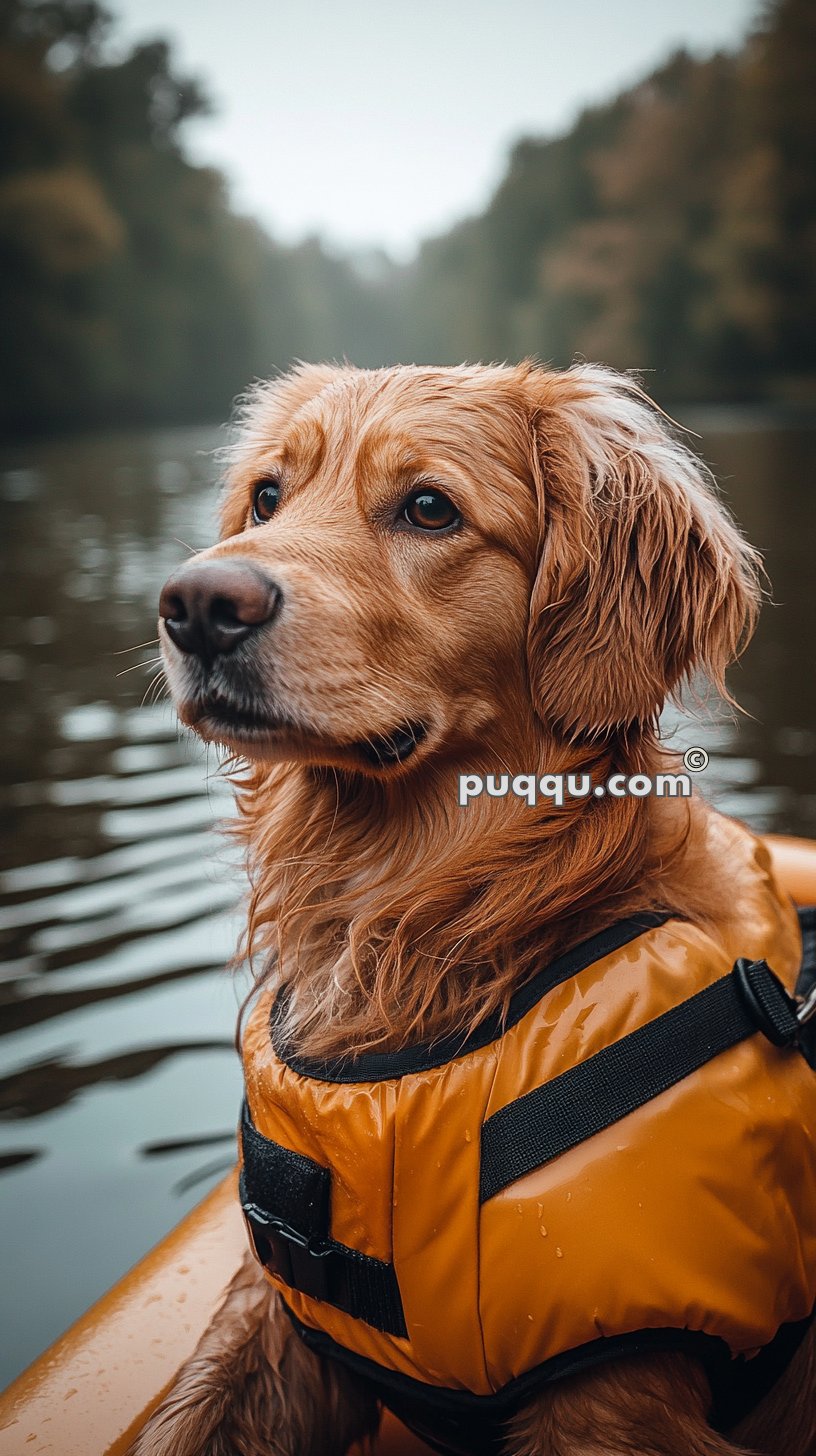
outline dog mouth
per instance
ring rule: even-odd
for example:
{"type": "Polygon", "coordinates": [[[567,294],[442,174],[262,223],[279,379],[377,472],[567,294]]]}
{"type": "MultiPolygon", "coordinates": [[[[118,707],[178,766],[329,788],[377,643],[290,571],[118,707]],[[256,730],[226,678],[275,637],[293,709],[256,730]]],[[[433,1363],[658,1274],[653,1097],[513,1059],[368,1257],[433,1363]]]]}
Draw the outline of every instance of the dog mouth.
{"type": "MultiPolygon", "coordinates": [[[[194,729],[206,737],[222,735],[225,740],[243,744],[258,743],[279,736],[302,740],[304,749],[313,736],[279,713],[241,704],[216,692],[210,692],[200,698],[187,720],[194,729]]],[[[383,734],[372,734],[346,745],[344,751],[364,760],[371,768],[386,769],[400,765],[408,760],[428,735],[428,725],[419,721],[408,721],[383,734]]],[[[317,737],[329,745],[320,733],[317,737]]]]}
{"type": "Polygon", "coordinates": [[[197,707],[195,715],[196,728],[206,721],[239,736],[270,734],[290,726],[283,717],[268,713],[263,713],[240,705],[216,694],[209,694],[201,700],[197,707]]]}
{"type": "Polygon", "coordinates": [[[387,767],[405,762],[414,752],[427,736],[427,726],[420,722],[408,722],[397,727],[388,734],[372,736],[361,741],[356,745],[363,757],[375,767],[387,767]]]}

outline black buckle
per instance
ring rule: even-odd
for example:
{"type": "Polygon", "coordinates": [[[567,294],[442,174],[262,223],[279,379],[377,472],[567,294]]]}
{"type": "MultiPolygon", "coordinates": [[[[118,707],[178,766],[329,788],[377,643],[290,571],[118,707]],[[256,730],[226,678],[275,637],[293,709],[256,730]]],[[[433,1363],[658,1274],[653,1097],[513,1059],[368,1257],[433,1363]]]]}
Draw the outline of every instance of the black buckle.
{"type": "Polygon", "coordinates": [[[304,1235],[283,1220],[268,1216],[254,1204],[243,1204],[243,1209],[258,1257],[268,1271],[278,1277],[289,1287],[316,1299],[329,1300],[329,1257],[333,1252],[332,1245],[327,1241],[304,1235]]]}
{"type": "Polygon", "coordinates": [[[746,1007],[757,1026],[774,1046],[791,1047],[798,1045],[800,1023],[797,1013],[797,1003],[764,960],[751,961],[745,958],[739,958],[732,969],[746,1007]]]}

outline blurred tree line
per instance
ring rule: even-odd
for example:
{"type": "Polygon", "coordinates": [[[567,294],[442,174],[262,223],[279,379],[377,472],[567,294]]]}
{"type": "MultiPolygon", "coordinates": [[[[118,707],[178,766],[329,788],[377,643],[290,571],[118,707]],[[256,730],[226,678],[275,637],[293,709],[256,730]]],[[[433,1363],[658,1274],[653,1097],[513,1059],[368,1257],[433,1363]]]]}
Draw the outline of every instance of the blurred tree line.
{"type": "Polygon", "coordinates": [[[700,61],[681,52],[637,86],[608,104],[586,111],[567,135],[551,140],[521,140],[512,153],[507,173],[485,213],[424,246],[413,283],[415,332],[410,347],[436,359],[468,356],[517,357],[529,352],[566,364],[576,353],[621,367],[655,370],[650,387],[665,398],[746,397],[775,393],[815,399],[816,379],[816,7],[813,0],[780,0],[765,7],[755,30],[742,50],[700,61]]]}
{"type": "Polygon", "coordinates": [[[186,160],[181,139],[183,123],[209,106],[198,84],[175,74],[168,48],[161,40],[137,46],[123,60],[109,60],[106,45],[112,18],[95,0],[0,0],[0,318],[0,425],[7,434],[30,434],[73,426],[224,417],[231,399],[254,375],[286,364],[291,358],[387,351],[384,329],[388,304],[343,261],[333,258],[313,239],[289,248],[277,246],[254,222],[231,212],[222,175],[186,160]]]}
{"type": "Polygon", "coordinates": [[[8,434],[29,434],[68,427],[224,416],[230,399],[251,378],[301,357],[348,357],[358,363],[515,358],[531,353],[564,365],[577,355],[655,371],[650,385],[660,397],[813,397],[816,387],[816,85],[816,7],[811,0],[774,0],[741,51],[698,61],[683,52],[612,103],[587,110],[563,137],[518,142],[502,182],[485,211],[424,245],[412,266],[370,266],[333,256],[316,238],[285,248],[231,209],[222,176],[185,158],[182,125],[209,104],[197,84],[175,73],[167,44],[157,40],[112,60],[107,42],[112,19],[95,0],[0,0],[0,302],[3,342],[0,360],[0,423],[8,434]]]}

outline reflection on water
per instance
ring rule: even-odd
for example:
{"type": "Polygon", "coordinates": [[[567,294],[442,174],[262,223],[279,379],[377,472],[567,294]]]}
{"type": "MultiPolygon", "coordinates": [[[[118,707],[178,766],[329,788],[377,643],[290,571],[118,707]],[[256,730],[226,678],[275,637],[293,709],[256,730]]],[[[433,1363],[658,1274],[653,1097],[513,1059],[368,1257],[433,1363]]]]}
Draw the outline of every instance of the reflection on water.
{"type": "Polygon", "coordinates": [[[171,709],[150,699],[156,602],[158,586],[190,545],[204,545],[212,533],[215,469],[209,452],[218,440],[198,432],[54,445],[20,453],[0,479],[5,560],[0,589],[6,622],[0,655],[0,700],[4,717],[3,796],[5,835],[0,866],[0,993],[4,1050],[0,1080],[0,1224],[6,1309],[0,1377],[9,1377],[178,1219],[231,1160],[240,1077],[232,1045],[237,993],[223,968],[235,949],[240,882],[227,847],[212,826],[231,809],[213,754],[180,739],[171,709]]]}
{"type": "MultiPolygon", "coordinates": [[[[0,865],[0,991],[4,1055],[0,1083],[0,1243],[5,1255],[0,1379],[11,1376],[181,1216],[231,1160],[240,1078],[232,1041],[239,991],[223,970],[237,943],[240,877],[212,823],[231,811],[214,756],[179,737],[172,713],[149,689],[158,587],[187,550],[212,539],[216,433],[158,433],[19,449],[0,474],[4,562],[0,587],[5,624],[0,653],[4,753],[0,757],[5,834],[0,865]]],[[[715,467],[750,538],[765,550],[777,607],[766,609],[756,641],[731,681],[752,719],[676,726],[676,742],[703,744],[713,756],[704,787],[719,805],[759,826],[816,835],[816,682],[811,666],[815,621],[813,578],[816,432],[786,431],[718,415],[701,420],[704,453],[715,467]]]]}

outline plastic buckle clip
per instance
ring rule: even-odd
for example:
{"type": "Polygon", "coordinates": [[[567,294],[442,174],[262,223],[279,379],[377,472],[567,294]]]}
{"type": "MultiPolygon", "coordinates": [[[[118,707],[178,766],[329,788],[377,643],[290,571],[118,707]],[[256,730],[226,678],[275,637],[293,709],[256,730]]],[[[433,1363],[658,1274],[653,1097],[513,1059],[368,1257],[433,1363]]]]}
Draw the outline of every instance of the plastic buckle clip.
{"type": "Polygon", "coordinates": [[[326,1300],[329,1296],[329,1270],[328,1257],[334,1250],[329,1242],[305,1235],[282,1219],[268,1215],[256,1205],[244,1205],[244,1213],[249,1223],[258,1256],[269,1272],[277,1276],[288,1286],[311,1297],[326,1300]]]}

